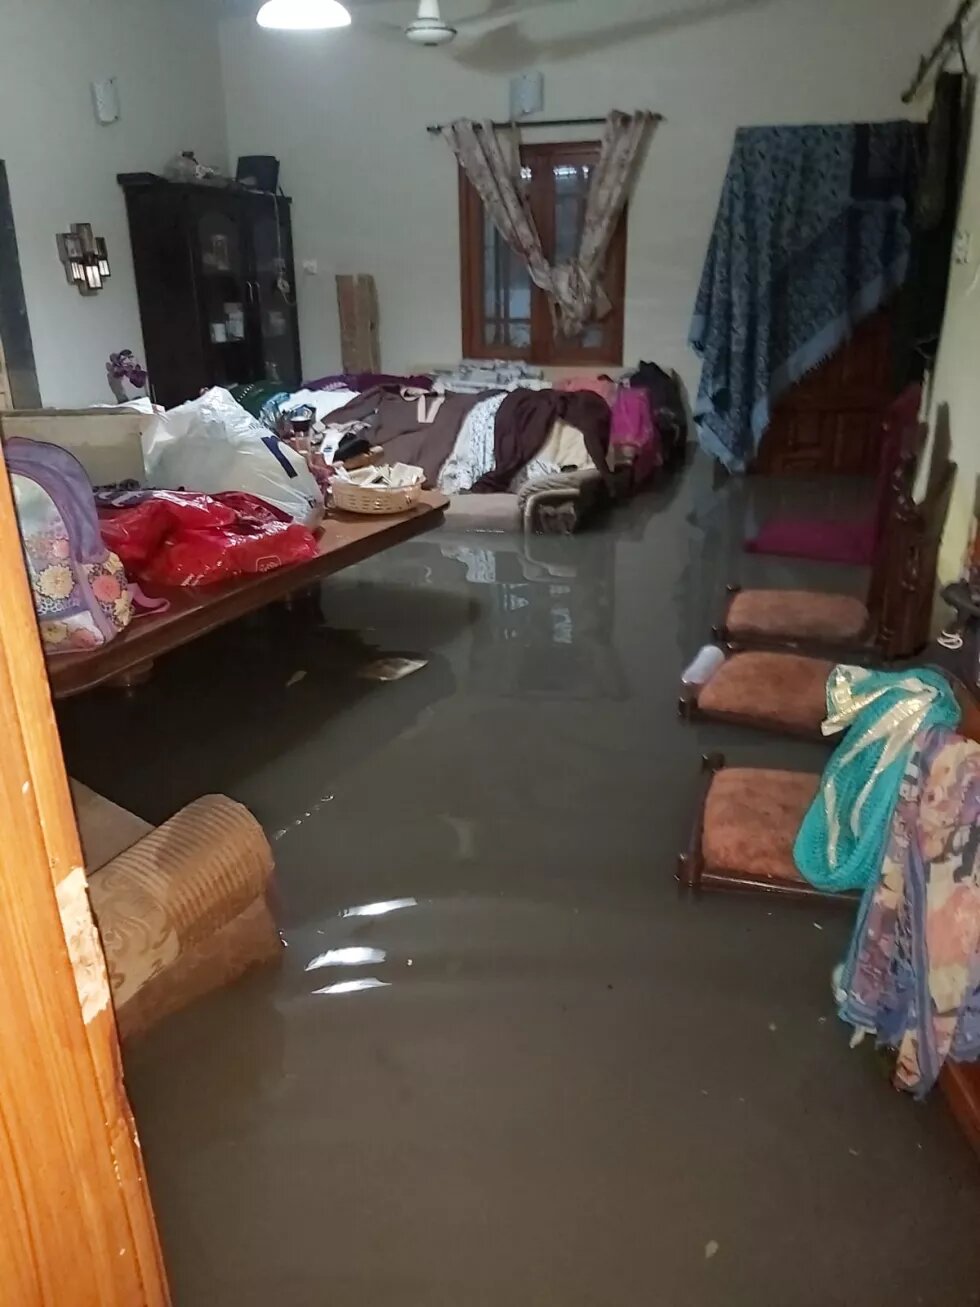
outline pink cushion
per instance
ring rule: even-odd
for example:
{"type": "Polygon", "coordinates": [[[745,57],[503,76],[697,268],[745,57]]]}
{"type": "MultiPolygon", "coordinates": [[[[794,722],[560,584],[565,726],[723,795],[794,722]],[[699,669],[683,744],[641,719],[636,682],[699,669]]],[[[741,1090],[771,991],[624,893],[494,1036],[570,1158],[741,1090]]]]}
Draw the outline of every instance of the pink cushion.
{"type": "Polygon", "coordinates": [[[854,522],[814,519],[778,518],[766,524],[754,538],[746,541],[745,550],[751,553],[795,557],[853,565],[870,565],[873,561],[876,542],[876,518],[873,513],[869,518],[854,522]]]}
{"type": "Polygon", "coordinates": [[[817,732],[826,716],[826,683],[835,664],[827,660],[791,654],[762,652],[746,652],[733,655],[719,669],[698,695],[698,706],[703,712],[753,719],[765,724],[817,732]]]}
{"type": "Polygon", "coordinates": [[[820,775],[772,770],[732,768],[720,771],[713,781],[706,800],[702,844],[705,869],[714,872],[733,872],[787,881],[802,882],[792,857],[795,839],[805,814],[817,793],[820,775]]]}
{"type": "Polygon", "coordinates": [[[833,640],[855,640],[863,634],[868,623],[868,609],[861,600],[851,596],[796,590],[747,590],[737,594],[731,603],[726,620],[727,630],[734,638],[760,636],[833,640]]]}

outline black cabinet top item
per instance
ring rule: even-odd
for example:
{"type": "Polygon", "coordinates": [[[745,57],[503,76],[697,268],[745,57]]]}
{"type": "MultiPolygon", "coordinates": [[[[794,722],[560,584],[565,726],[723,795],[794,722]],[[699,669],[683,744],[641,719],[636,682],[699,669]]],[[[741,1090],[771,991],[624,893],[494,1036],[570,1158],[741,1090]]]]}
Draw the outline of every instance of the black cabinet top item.
{"type": "Polygon", "coordinates": [[[232,180],[218,184],[172,181],[159,175],[147,172],[117,174],[117,181],[121,187],[127,190],[145,189],[158,187],[194,193],[219,194],[226,193],[238,196],[275,197],[282,203],[292,204],[292,199],[284,194],[262,191],[240,185],[232,180]]]}

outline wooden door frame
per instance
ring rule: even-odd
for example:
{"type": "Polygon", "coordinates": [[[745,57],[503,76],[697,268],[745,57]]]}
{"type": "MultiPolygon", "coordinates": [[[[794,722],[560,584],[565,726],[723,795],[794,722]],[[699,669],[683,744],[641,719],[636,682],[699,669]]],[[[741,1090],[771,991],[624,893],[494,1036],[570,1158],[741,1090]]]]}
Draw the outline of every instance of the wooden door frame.
{"type": "Polygon", "coordinates": [[[0,1302],[23,1307],[166,1307],[169,1297],[139,1145],[125,1089],[105,961],[90,910],[83,862],[22,553],[9,479],[0,454],[0,560],[5,582],[0,588],[0,725],[4,746],[0,762],[0,1120],[0,1302]]]}
{"type": "Polygon", "coordinates": [[[0,158],[0,355],[0,368],[6,376],[0,379],[0,391],[6,391],[7,403],[0,393],[0,409],[20,407],[31,408],[41,406],[32,341],[20,265],[19,253],[5,162],[0,158]]]}
{"type": "Polygon", "coordinates": [[[13,408],[13,401],[6,364],[2,336],[0,334],[0,411],[8,410],[13,408]]]}

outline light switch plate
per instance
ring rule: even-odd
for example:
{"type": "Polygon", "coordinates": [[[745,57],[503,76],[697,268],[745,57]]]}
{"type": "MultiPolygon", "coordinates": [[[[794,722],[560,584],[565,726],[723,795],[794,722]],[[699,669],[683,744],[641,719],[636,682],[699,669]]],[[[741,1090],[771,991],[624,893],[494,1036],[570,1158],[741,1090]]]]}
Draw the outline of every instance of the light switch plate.
{"type": "Polygon", "coordinates": [[[960,266],[968,265],[971,261],[972,255],[972,232],[960,228],[955,235],[953,247],[953,257],[954,263],[960,266]]]}
{"type": "Polygon", "coordinates": [[[121,114],[118,85],[118,80],[114,77],[92,82],[92,91],[93,103],[97,121],[103,125],[110,125],[119,121],[121,114]]]}
{"type": "Polygon", "coordinates": [[[518,119],[542,112],[544,107],[544,76],[541,71],[533,70],[512,77],[509,84],[510,98],[510,118],[518,119]]]}

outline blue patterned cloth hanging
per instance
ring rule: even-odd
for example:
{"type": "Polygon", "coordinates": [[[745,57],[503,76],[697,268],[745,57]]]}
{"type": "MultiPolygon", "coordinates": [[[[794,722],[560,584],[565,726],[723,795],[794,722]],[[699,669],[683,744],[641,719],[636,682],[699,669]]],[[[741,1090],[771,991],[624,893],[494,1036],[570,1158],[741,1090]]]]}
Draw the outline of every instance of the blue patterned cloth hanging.
{"type": "Polygon", "coordinates": [[[745,128],[738,130],[696,302],[689,341],[704,363],[695,414],[702,447],[732,471],[743,471],[751,461],[770,420],[772,405],[798,380],[829,357],[848,339],[856,325],[882,307],[905,281],[911,244],[906,198],[913,184],[920,125],[898,121],[879,124],[745,128]]]}

